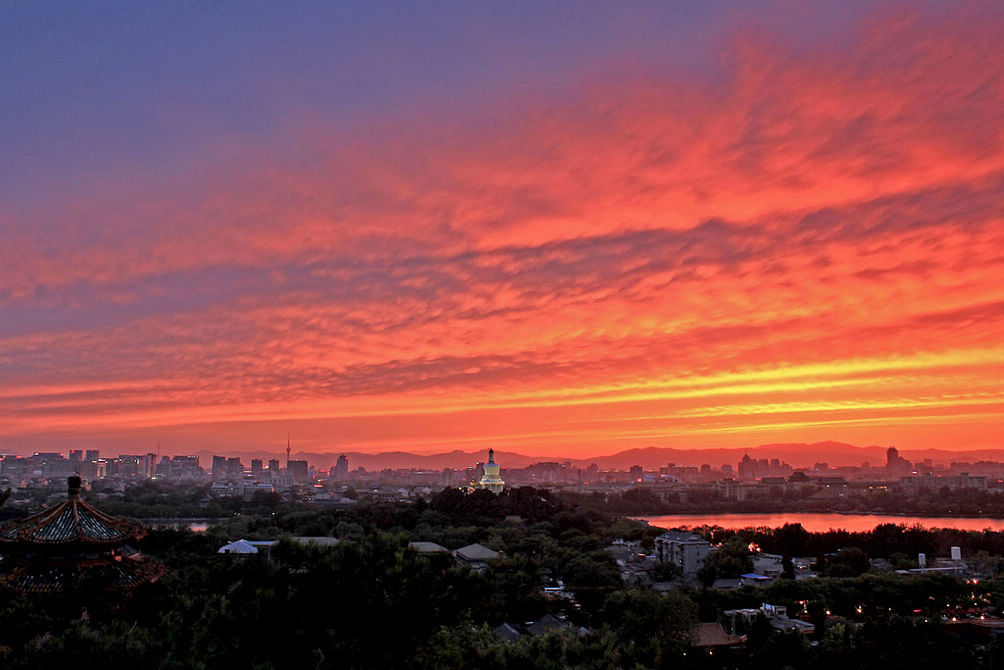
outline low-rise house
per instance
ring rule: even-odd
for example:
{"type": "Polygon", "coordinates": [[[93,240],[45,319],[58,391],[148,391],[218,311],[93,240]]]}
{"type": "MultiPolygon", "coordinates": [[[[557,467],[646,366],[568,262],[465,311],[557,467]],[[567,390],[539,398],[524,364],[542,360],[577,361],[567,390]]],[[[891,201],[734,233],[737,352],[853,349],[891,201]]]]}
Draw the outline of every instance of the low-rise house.
{"type": "Polygon", "coordinates": [[[937,491],[944,487],[950,490],[971,489],[986,490],[988,486],[988,477],[984,475],[973,475],[963,472],[957,475],[936,475],[932,473],[926,473],[919,475],[904,476],[900,478],[900,490],[906,493],[913,494],[923,491],[937,491]]]}
{"type": "Polygon", "coordinates": [[[693,630],[691,636],[691,646],[697,648],[706,649],[720,647],[732,647],[744,644],[746,640],[744,636],[739,636],[731,635],[724,630],[721,624],[715,622],[698,624],[693,630]]]}
{"type": "Polygon", "coordinates": [[[506,623],[502,623],[493,630],[494,634],[505,642],[515,642],[524,636],[517,628],[510,624],[506,623]]]}
{"type": "Polygon", "coordinates": [[[550,614],[546,614],[536,621],[528,621],[521,625],[516,624],[504,623],[492,630],[498,638],[508,642],[513,642],[525,636],[537,636],[552,632],[573,631],[581,637],[589,633],[588,629],[576,626],[565,619],[563,615],[555,616],[550,614]]]}
{"type": "Polygon", "coordinates": [[[420,554],[446,554],[450,553],[448,549],[434,542],[422,541],[417,541],[408,543],[408,547],[420,554]]]}
{"type": "Polygon", "coordinates": [[[228,482],[216,482],[209,488],[209,495],[213,497],[231,497],[237,495],[237,486],[228,482]]]}
{"type": "Polygon", "coordinates": [[[736,636],[744,636],[748,633],[755,620],[761,616],[766,618],[772,629],[779,632],[796,631],[806,635],[811,635],[815,630],[814,624],[798,619],[790,619],[787,614],[786,607],[763,603],[759,609],[749,608],[726,610],[720,614],[720,622],[726,633],[736,636]]]}
{"type": "Polygon", "coordinates": [[[764,575],[773,578],[779,577],[783,572],[783,558],[781,555],[758,552],[753,554],[754,573],[764,575]]]}
{"type": "Polygon", "coordinates": [[[787,480],[781,476],[766,476],[761,478],[760,483],[762,487],[776,487],[779,492],[784,492],[787,487],[787,480]]]}
{"type": "Polygon", "coordinates": [[[653,555],[649,556],[639,555],[621,569],[623,579],[628,583],[635,583],[644,585],[648,585],[652,583],[652,578],[651,574],[657,563],[657,558],[653,555]]]}
{"type": "Polygon", "coordinates": [[[764,586],[773,581],[770,577],[755,573],[748,573],[740,575],[740,584],[743,585],[764,586]]]}
{"type": "Polygon", "coordinates": [[[788,476],[788,487],[796,492],[800,493],[812,489],[814,485],[811,478],[804,471],[797,471],[788,476]]]}
{"type": "Polygon", "coordinates": [[[835,494],[836,497],[842,498],[846,496],[847,488],[847,483],[844,477],[838,476],[826,476],[817,478],[816,482],[822,490],[835,494]]]}
{"type": "Polygon", "coordinates": [[[469,567],[476,570],[482,570],[486,568],[488,564],[500,558],[501,554],[491,549],[480,544],[475,543],[460,548],[452,552],[457,564],[469,567]]]}
{"type": "Polygon", "coordinates": [[[636,548],[630,543],[620,540],[614,540],[605,550],[611,554],[618,563],[622,567],[632,560],[638,552],[636,548]]]}
{"type": "Polygon", "coordinates": [[[739,588],[742,584],[742,580],[739,578],[716,578],[710,587],[715,590],[727,590],[739,588]]]}
{"type": "Polygon", "coordinates": [[[567,630],[573,628],[573,624],[557,618],[550,614],[546,614],[535,622],[526,626],[526,632],[531,635],[542,635],[552,631],[556,631],[567,630]]]}

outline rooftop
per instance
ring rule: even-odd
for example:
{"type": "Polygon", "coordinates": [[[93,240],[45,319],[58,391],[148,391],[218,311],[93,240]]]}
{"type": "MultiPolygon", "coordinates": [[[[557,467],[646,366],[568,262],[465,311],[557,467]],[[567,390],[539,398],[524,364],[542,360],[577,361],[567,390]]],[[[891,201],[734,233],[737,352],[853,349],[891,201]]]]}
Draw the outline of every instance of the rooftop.
{"type": "Polygon", "coordinates": [[[675,542],[695,542],[706,543],[706,540],[696,533],[673,531],[668,531],[657,537],[657,539],[675,542]]]}
{"type": "Polygon", "coordinates": [[[449,553],[449,550],[445,547],[433,542],[421,541],[417,541],[415,542],[410,542],[408,546],[419,553],[449,553]]]}
{"type": "Polygon", "coordinates": [[[499,558],[500,554],[493,550],[480,544],[475,543],[457,549],[453,553],[460,558],[468,562],[479,561],[487,561],[499,558]]]}
{"type": "Polygon", "coordinates": [[[142,536],[143,530],[129,522],[104,513],[80,499],[80,477],[69,477],[68,495],[66,500],[33,516],[6,524],[0,530],[0,545],[19,545],[23,547],[82,545],[93,547],[113,547],[123,544],[126,540],[142,536]]]}
{"type": "Polygon", "coordinates": [[[727,633],[719,623],[701,623],[696,626],[693,631],[691,645],[695,647],[709,647],[730,646],[740,644],[746,640],[742,637],[734,636],[727,633]]]}

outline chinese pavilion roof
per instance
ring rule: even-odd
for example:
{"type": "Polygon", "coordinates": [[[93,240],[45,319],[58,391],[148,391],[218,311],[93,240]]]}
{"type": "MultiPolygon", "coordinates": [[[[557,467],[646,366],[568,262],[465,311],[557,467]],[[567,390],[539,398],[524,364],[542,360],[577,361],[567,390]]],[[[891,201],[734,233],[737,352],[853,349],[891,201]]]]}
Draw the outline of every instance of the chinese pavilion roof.
{"type": "Polygon", "coordinates": [[[139,527],[101,512],[80,499],[80,476],[70,476],[67,500],[25,519],[8,523],[0,528],[0,551],[6,560],[0,561],[0,584],[21,593],[61,592],[72,587],[96,587],[109,590],[128,590],[140,584],[157,580],[165,570],[158,562],[148,560],[135,550],[125,544],[127,540],[141,538],[145,532],[139,527]]]}
{"type": "Polygon", "coordinates": [[[101,512],[79,498],[80,477],[71,477],[68,499],[57,505],[27,518],[9,523],[0,528],[0,547],[14,545],[24,548],[81,546],[99,548],[117,546],[142,534],[141,529],[126,521],[101,512]]]}

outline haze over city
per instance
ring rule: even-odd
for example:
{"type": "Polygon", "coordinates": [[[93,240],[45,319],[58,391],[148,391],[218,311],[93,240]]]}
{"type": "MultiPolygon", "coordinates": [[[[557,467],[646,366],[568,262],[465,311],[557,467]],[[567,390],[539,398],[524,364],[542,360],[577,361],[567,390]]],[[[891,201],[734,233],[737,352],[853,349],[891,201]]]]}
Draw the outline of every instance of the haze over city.
{"type": "Polygon", "coordinates": [[[317,6],[298,14],[285,8],[200,5],[67,5],[58,15],[35,3],[13,4],[0,24],[0,165],[0,453],[93,447],[149,452],[281,452],[290,434],[295,453],[487,451],[489,447],[531,456],[586,458],[642,447],[715,448],[826,441],[917,450],[986,450],[1004,447],[1004,122],[1004,51],[999,46],[1004,3],[845,3],[800,9],[787,2],[636,4],[510,4],[475,7],[442,4],[317,6]]]}

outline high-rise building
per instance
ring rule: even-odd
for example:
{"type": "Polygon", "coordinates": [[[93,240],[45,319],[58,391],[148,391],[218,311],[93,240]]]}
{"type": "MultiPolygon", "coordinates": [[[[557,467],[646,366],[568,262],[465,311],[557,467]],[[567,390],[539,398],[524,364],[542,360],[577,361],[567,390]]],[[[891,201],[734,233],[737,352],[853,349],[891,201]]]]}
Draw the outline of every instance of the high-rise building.
{"type": "Polygon", "coordinates": [[[92,462],[97,461],[100,457],[99,450],[95,449],[89,449],[85,451],[84,460],[88,462],[92,462]]]}
{"type": "Polygon", "coordinates": [[[69,455],[69,461],[79,462],[83,461],[84,454],[83,451],[78,449],[79,450],[70,450],[69,455]]]}
{"type": "Polygon", "coordinates": [[[897,447],[889,447],[887,451],[887,459],[886,468],[889,473],[901,475],[908,474],[913,468],[913,464],[908,460],[899,455],[897,447]]]}
{"type": "Polygon", "coordinates": [[[239,478],[243,476],[244,472],[244,467],[239,457],[226,458],[226,467],[227,475],[232,478],[239,478]]]}
{"type": "Polygon", "coordinates": [[[147,453],[143,458],[142,462],[143,476],[146,478],[152,478],[156,472],[157,459],[157,455],[153,453],[147,453]]]}
{"type": "Polygon", "coordinates": [[[251,459],[250,466],[251,474],[256,477],[260,477],[263,471],[263,461],[260,459],[251,459]]]}
{"type": "Polygon", "coordinates": [[[277,473],[280,469],[280,463],[279,459],[268,459],[268,470],[272,472],[273,474],[277,473]]]}
{"type": "Polygon", "coordinates": [[[143,477],[145,472],[144,465],[144,456],[132,454],[120,454],[118,457],[112,460],[109,474],[122,477],[131,478],[143,477]]]}
{"type": "Polygon", "coordinates": [[[289,460],[287,461],[289,473],[291,475],[294,482],[300,483],[309,481],[309,473],[308,462],[305,460],[289,460]]]}
{"type": "Polygon", "coordinates": [[[199,478],[203,473],[199,465],[199,456],[174,456],[170,462],[170,470],[173,477],[182,479],[199,478]]]}
{"type": "Polygon", "coordinates": [[[332,476],[337,481],[343,481],[348,479],[349,467],[348,457],[343,454],[338,457],[332,476]]]}
{"type": "Polygon", "coordinates": [[[224,479],[227,475],[227,457],[214,455],[212,463],[212,478],[215,480],[224,479]]]}

